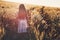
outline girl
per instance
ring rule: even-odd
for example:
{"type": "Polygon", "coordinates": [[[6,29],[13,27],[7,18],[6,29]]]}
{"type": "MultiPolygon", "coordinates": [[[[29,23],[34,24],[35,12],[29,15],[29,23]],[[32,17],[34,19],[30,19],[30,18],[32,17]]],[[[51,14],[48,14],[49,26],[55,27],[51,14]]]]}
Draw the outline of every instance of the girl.
{"type": "Polygon", "coordinates": [[[21,40],[29,40],[29,35],[27,31],[28,26],[27,19],[27,12],[23,4],[22,3],[19,7],[19,10],[17,18],[17,22],[18,26],[17,31],[18,35],[16,37],[18,36],[18,38],[16,39],[21,40]]]}
{"type": "Polygon", "coordinates": [[[28,32],[27,31],[27,26],[28,28],[27,21],[27,13],[25,8],[23,4],[22,3],[19,7],[18,18],[18,33],[28,32]]]}

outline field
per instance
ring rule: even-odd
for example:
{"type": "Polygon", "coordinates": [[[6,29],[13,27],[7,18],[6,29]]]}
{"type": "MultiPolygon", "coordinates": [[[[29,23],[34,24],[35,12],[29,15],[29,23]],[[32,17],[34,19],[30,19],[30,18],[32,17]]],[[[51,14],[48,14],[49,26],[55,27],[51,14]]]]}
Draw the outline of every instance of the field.
{"type": "MultiPolygon", "coordinates": [[[[29,26],[28,31],[29,35],[28,33],[29,37],[29,40],[59,40],[60,38],[60,8],[51,7],[41,6],[36,5],[24,4],[26,8],[26,10],[30,13],[27,14],[28,18],[28,22],[29,26]]],[[[15,36],[17,31],[15,29],[17,28],[15,26],[17,25],[14,23],[14,19],[16,19],[17,14],[19,7],[20,4],[18,3],[9,2],[5,2],[1,1],[0,4],[0,39],[3,39],[4,35],[6,35],[7,30],[9,30],[8,33],[9,37],[11,35],[13,35],[12,39],[14,36],[13,34],[15,34],[15,36]]]]}

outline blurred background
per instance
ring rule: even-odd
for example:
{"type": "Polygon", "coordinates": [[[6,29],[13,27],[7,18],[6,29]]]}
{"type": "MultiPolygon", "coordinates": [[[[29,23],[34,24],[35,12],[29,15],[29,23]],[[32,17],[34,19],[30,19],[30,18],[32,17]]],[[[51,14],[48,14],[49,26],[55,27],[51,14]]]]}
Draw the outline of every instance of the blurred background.
{"type": "MultiPolygon", "coordinates": [[[[28,30],[29,34],[30,35],[29,40],[59,40],[60,38],[60,8],[56,7],[50,7],[37,5],[29,4],[24,4],[26,8],[27,11],[29,12],[27,16],[28,16],[28,23],[30,27],[28,30]]],[[[15,28],[16,24],[15,25],[14,19],[16,19],[16,17],[19,7],[20,3],[11,2],[1,1],[0,1],[0,39],[3,40],[3,39],[6,34],[7,31],[9,35],[9,36],[13,38],[11,39],[15,39],[14,38],[13,34],[17,35],[16,34],[16,32],[15,28]],[[13,36],[13,37],[12,37],[12,36],[13,36]]],[[[10,40],[10,39],[9,38],[9,40],[10,40]]]]}

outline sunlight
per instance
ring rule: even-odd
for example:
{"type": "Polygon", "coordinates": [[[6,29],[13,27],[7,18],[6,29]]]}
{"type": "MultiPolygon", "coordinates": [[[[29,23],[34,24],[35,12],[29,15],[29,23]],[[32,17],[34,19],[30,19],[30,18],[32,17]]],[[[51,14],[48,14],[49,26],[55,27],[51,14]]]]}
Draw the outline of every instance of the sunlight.
{"type": "Polygon", "coordinates": [[[26,4],[31,4],[38,5],[47,6],[56,7],[60,7],[60,0],[3,0],[5,1],[14,2],[26,4]]]}

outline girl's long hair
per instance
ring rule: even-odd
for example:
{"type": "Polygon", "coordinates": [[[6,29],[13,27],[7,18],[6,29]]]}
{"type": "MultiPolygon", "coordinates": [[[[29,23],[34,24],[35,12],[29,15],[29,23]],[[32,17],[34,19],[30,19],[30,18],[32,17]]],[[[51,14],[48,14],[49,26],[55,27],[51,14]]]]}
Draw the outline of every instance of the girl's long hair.
{"type": "Polygon", "coordinates": [[[26,9],[24,5],[25,4],[20,4],[19,7],[19,11],[21,11],[21,9],[25,11],[26,13],[26,9]]]}
{"type": "Polygon", "coordinates": [[[20,15],[22,10],[24,10],[24,14],[27,15],[27,12],[25,7],[24,4],[20,4],[19,6],[19,10],[17,18],[19,18],[20,15]]]}

